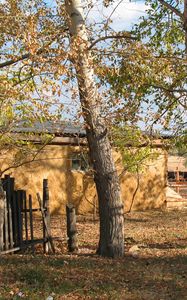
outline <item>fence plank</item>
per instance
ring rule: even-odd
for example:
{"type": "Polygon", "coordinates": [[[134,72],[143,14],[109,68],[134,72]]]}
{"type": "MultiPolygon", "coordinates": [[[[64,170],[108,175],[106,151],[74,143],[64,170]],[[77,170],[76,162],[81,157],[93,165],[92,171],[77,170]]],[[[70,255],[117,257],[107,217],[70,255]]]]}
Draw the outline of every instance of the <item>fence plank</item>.
{"type": "Polygon", "coordinates": [[[13,232],[12,215],[12,207],[11,203],[12,191],[12,182],[10,177],[8,177],[7,180],[6,190],[7,200],[7,207],[8,215],[9,231],[9,235],[10,249],[13,248],[14,244],[13,241],[13,232]]]}
{"type": "Polygon", "coordinates": [[[11,215],[12,223],[11,221],[12,225],[12,243],[13,243],[12,247],[13,247],[15,246],[14,241],[14,236],[13,223],[14,225],[13,220],[13,202],[14,186],[14,181],[15,181],[13,177],[10,177],[10,203],[11,211],[11,215]]]}
{"type": "MultiPolygon", "coordinates": [[[[29,210],[30,226],[30,235],[31,243],[34,239],[33,226],[33,219],[32,204],[32,197],[33,196],[29,195],[29,210]]],[[[34,246],[32,243],[31,249],[32,247],[32,252],[34,252],[34,246]]]]}
{"type": "Polygon", "coordinates": [[[4,245],[4,211],[5,197],[4,186],[4,182],[1,178],[0,181],[0,252],[3,251],[4,245]]]}
{"type": "Polygon", "coordinates": [[[19,242],[18,244],[18,226],[17,211],[18,211],[17,204],[17,193],[18,192],[14,191],[12,197],[12,215],[13,231],[13,238],[14,246],[18,246],[19,242]]]}
{"type": "Polygon", "coordinates": [[[5,199],[4,212],[4,238],[5,250],[8,250],[9,248],[9,242],[8,227],[8,215],[7,206],[7,202],[5,199]]]}
{"type": "Polygon", "coordinates": [[[23,200],[23,190],[17,190],[17,210],[18,226],[18,242],[21,249],[23,242],[23,220],[22,216],[23,200]]]}
{"type": "MultiPolygon", "coordinates": [[[[51,238],[51,223],[50,218],[49,201],[49,192],[48,183],[48,179],[43,179],[43,216],[43,236],[44,240],[47,236],[50,240],[51,238]]],[[[49,242],[44,242],[44,253],[47,253],[54,252],[54,246],[48,241],[49,242]]]]}
{"type": "MultiPolygon", "coordinates": [[[[50,247],[47,248],[47,251],[49,251],[44,253],[48,253],[51,252],[55,253],[55,248],[53,243],[52,238],[50,234],[49,227],[48,229],[48,224],[46,219],[45,212],[42,206],[42,203],[39,193],[37,193],[37,198],[40,206],[43,219],[43,223],[45,227],[45,235],[46,235],[44,238],[43,236],[44,244],[46,244],[48,242],[49,245],[50,243],[50,247]],[[47,241],[46,243],[46,238],[47,236],[47,241]]],[[[43,249],[46,250],[46,248],[43,249]]]]}
{"type": "Polygon", "coordinates": [[[4,249],[7,250],[9,249],[9,234],[8,221],[8,217],[7,202],[8,202],[7,197],[8,199],[7,190],[7,184],[9,179],[9,175],[5,175],[4,182],[4,188],[6,196],[5,196],[4,213],[4,249]]]}
{"type": "MultiPolygon", "coordinates": [[[[23,199],[24,215],[24,221],[25,229],[25,233],[26,245],[28,242],[28,225],[27,210],[27,202],[26,191],[24,191],[23,195],[23,199]]],[[[23,209],[22,210],[23,212],[23,209]]]]}

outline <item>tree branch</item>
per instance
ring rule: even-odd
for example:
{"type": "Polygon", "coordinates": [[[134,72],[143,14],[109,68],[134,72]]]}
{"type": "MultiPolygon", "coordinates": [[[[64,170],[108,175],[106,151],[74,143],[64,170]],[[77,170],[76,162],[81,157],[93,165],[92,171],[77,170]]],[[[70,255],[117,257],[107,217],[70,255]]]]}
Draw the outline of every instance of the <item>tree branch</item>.
{"type": "Polygon", "coordinates": [[[109,39],[118,39],[122,38],[121,39],[123,38],[133,40],[137,40],[137,38],[129,35],[121,34],[117,34],[119,35],[112,35],[101,37],[97,39],[92,43],[90,45],[88,48],[88,50],[91,50],[98,42],[103,41],[109,39]]]}
{"type": "MultiPolygon", "coordinates": [[[[31,58],[31,53],[26,53],[21,56],[17,58],[13,59],[0,63],[0,69],[14,64],[21,61],[29,58],[30,56],[31,58]]],[[[42,53],[46,48],[48,46],[53,42],[54,42],[55,38],[56,40],[56,35],[54,39],[54,40],[52,40],[44,45],[43,47],[39,48],[37,52],[36,51],[36,55],[38,55],[42,53]]]]}
{"type": "Polygon", "coordinates": [[[182,13],[176,8],[170,4],[168,3],[164,0],[158,0],[160,3],[161,4],[167,8],[171,11],[173,12],[178,16],[184,21],[184,17],[183,13],[182,13]]]}
{"type": "MultiPolygon", "coordinates": [[[[8,61],[6,61],[2,63],[0,63],[0,69],[4,67],[6,67],[14,64],[18,62],[26,59],[30,57],[31,55],[31,53],[27,53],[25,54],[24,54],[18,58],[12,59],[8,61]]],[[[41,54],[44,50],[45,49],[47,48],[45,47],[49,45],[53,42],[51,42],[49,43],[43,47],[39,49],[36,53],[36,55],[37,55],[41,54]]]]}
{"type": "Polygon", "coordinates": [[[183,88],[174,88],[170,87],[172,88],[167,87],[169,88],[160,85],[152,84],[151,85],[152,87],[158,89],[163,90],[170,93],[187,93],[187,89],[183,88]]]}
{"type": "Polygon", "coordinates": [[[4,62],[2,63],[0,63],[0,68],[3,68],[8,66],[13,65],[13,64],[23,60],[29,58],[30,54],[31,53],[27,53],[25,54],[20,57],[16,59],[12,59],[4,62]]]}
{"type": "MultiPolygon", "coordinates": [[[[12,169],[15,169],[27,164],[31,163],[35,161],[36,163],[36,161],[40,161],[40,159],[36,160],[36,158],[46,146],[49,142],[48,140],[47,142],[46,142],[43,144],[41,146],[38,150],[33,156],[33,157],[27,160],[23,161],[22,161],[18,163],[15,162],[12,166],[9,166],[4,169],[1,171],[0,172],[0,179],[4,173],[12,169]]],[[[52,137],[51,142],[53,139],[52,137]]]]}
{"type": "Polygon", "coordinates": [[[137,184],[133,194],[131,203],[129,208],[128,213],[130,213],[132,209],[136,195],[138,191],[140,184],[140,176],[138,166],[137,167],[137,184]]]}

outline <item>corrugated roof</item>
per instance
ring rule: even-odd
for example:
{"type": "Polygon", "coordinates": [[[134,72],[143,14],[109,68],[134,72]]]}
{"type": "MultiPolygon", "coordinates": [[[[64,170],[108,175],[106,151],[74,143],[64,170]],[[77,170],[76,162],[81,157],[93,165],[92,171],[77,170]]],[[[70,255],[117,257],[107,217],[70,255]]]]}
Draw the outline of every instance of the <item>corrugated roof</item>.
{"type": "MultiPolygon", "coordinates": [[[[33,124],[29,124],[29,122],[25,121],[21,121],[15,124],[12,124],[12,127],[11,132],[20,133],[29,133],[44,134],[46,133],[61,137],[66,136],[73,137],[77,136],[80,137],[84,137],[86,136],[86,132],[84,128],[83,129],[83,124],[79,124],[71,122],[55,121],[36,122],[33,124]]],[[[142,134],[149,137],[155,139],[153,140],[159,139],[159,145],[160,143],[160,138],[166,139],[171,138],[171,136],[166,134],[160,134],[146,131],[142,131],[142,134]]]]}
{"type": "Polygon", "coordinates": [[[26,123],[22,122],[18,124],[15,125],[11,131],[17,133],[30,133],[45,134],[43,133],[53,134],[56,136],[75,136],[84,137],[86,136],[86,132],[82,125],[80,124],[76,124],[68,122],[57,122],[47,121],[42,123],[38,122],[34,123],[29,126],[27,122],[26,123]]]}

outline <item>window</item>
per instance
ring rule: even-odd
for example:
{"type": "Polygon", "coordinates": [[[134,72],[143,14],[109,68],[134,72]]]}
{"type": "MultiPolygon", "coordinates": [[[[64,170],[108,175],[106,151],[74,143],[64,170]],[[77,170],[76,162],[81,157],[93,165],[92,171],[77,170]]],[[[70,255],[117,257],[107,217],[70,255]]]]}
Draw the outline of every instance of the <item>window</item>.
{"type": "Polygon", "coordinates": [[[187,172],[179,172],[179,181],[187,181],[187,172]]]}
{"type": "Polygon", "coordinates": [[[175,181],[175,172],[168,172],[168,180],[171,181],[175,181]]]}
{"type": "Polygon", "coordinates": [[[171,181],[175,182],[175,181],[179,182],[183,182],[187,181],[187,172],[182,172],[176,171],[178,172],[168,172],[168,181],[173,182],[171,181]]]}
{"type": "Polygon", "coordinates": [[[71,162],[71,170],[87,171],[89,169],[89,165],[88,154],[86,153],[75,153],[72,155],[71,162]]]}

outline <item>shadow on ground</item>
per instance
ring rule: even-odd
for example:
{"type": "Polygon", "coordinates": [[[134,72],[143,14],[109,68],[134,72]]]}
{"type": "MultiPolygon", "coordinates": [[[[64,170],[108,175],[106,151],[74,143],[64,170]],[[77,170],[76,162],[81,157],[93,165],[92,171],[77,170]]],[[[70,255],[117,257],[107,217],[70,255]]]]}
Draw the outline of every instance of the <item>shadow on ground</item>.
{"type": "Polygon", "coordinates": [[[175,257],[143,258],[139,257],[135,258],[127,255],[122,259],[118,260],[114,260],[97,257],[95,255],[83,257],[78,255],[64,256],[38,256],[34,257],[22,255],[15,255],[1,258],[0,263],[1,277],[0,281],[1,291],[1,299],[18,299],[10,297],[10,292],[22,291],[25,295],[24,299],[43,299],[51,293],[55,294],[54,299],[152,299],[174,299],[187,299],[187,257],[179,255],[175,257]]]}

